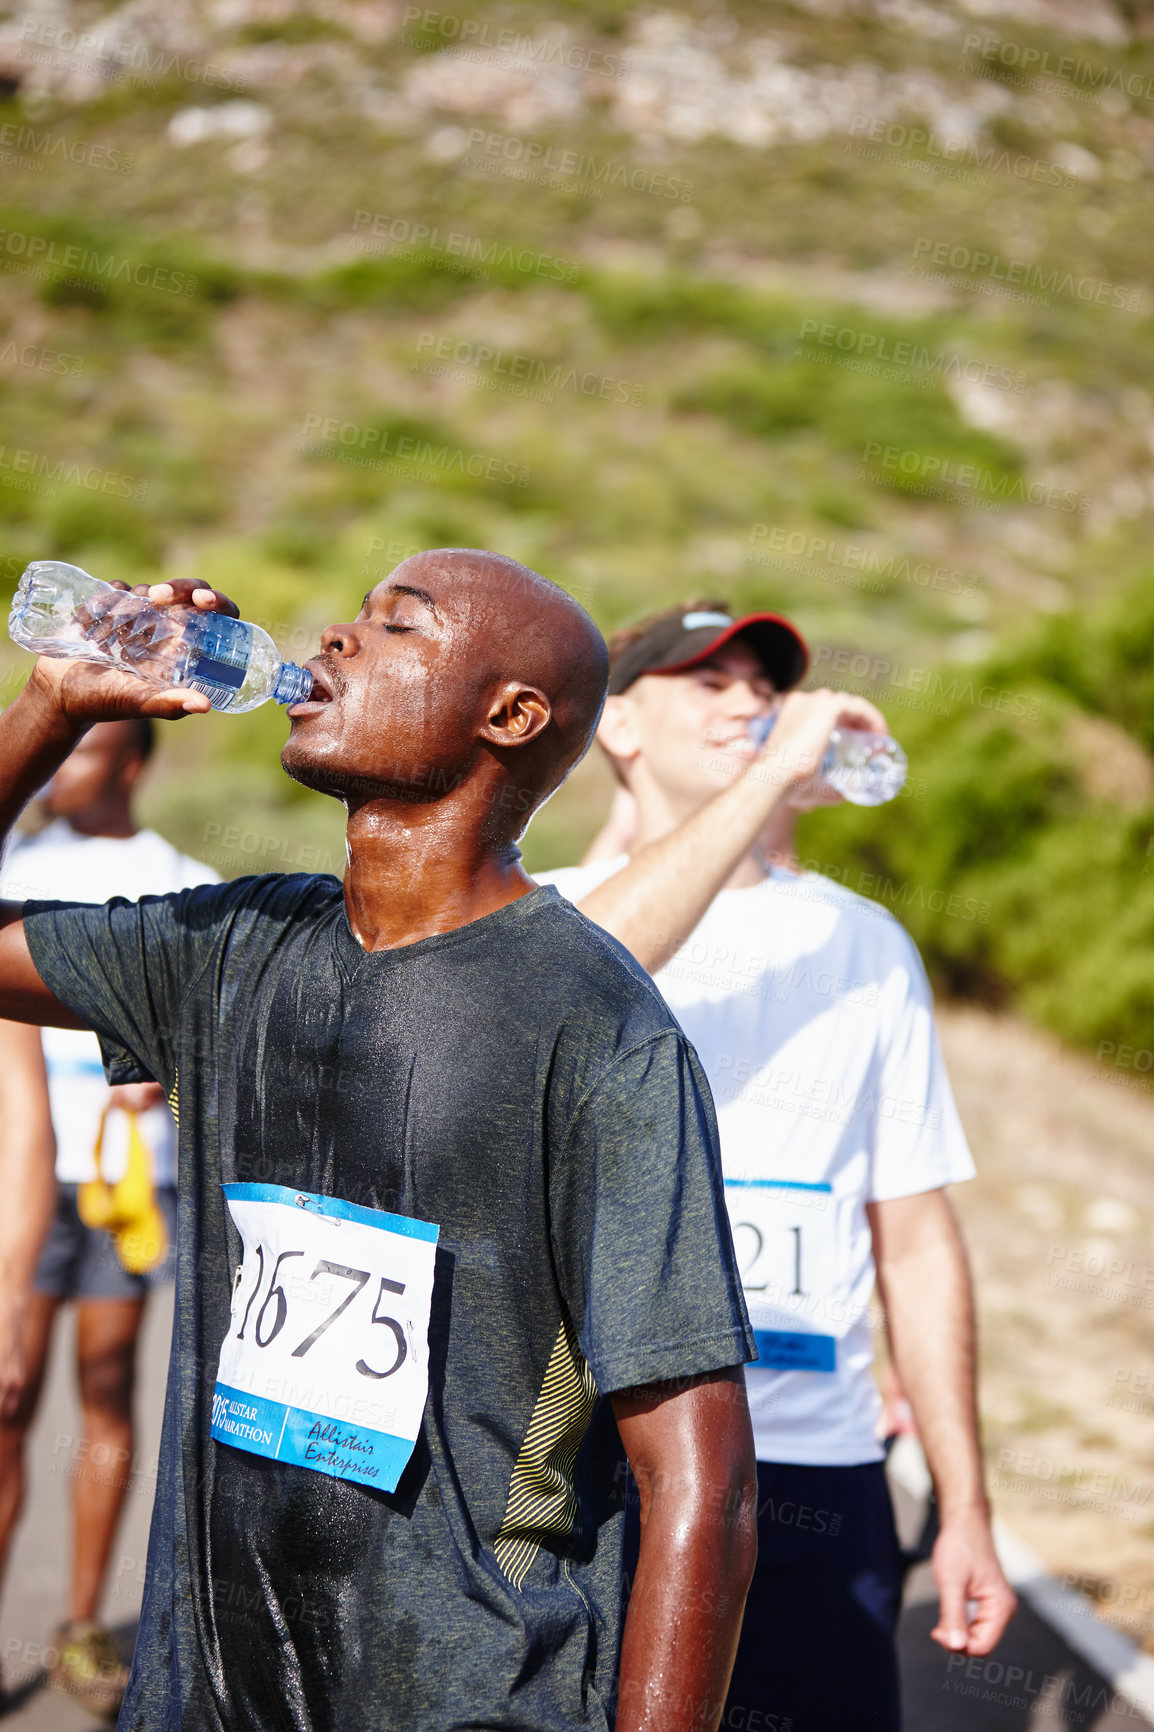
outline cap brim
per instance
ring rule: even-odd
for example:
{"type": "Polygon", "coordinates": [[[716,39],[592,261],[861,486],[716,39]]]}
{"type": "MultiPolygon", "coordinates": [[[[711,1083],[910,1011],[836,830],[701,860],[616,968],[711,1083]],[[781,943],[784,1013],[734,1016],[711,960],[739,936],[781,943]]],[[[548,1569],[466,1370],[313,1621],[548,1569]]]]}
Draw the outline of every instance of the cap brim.
{"type": "Polygon", "coordinates": [[[742,617],[716,633],[708,628],[687,634],[678,651],[690,650],[690,654],[679,653],[677,660],[646,669],[647,673],[662,674],[680,672],[700,664],[735,638],[746,640],[758,656],[777,690],[782,692],[790,690],[804,678],[809,666],[809,651],[805,641],[789,621],[774,613],[758,613],[742,617]]]}

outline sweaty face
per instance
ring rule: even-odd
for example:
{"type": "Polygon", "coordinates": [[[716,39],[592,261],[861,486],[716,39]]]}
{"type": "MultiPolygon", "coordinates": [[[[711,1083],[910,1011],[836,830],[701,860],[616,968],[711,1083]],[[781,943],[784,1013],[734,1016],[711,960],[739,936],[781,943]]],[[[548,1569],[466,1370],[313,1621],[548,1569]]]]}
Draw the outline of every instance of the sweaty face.
{"type": "Polygon", "coordinates": [[[733,639],[707,661],[678,674],[644,675],[624,695],[633,708],[638,737],[647,771],[665,792],[679,801],[710,797],[735,779],[758,749],[748,733],[751,720],[773,714],[782,702],[760,660],[748,646],[733,639]]]}
{"type": "Polygon", "coordinates": [[[473,748],[492,671],[478,654],[476,625],[466,596],[411,559],[367,595],[355,621],[328,627],[322,635],[321,653],[307,664],[314,677],[313,697],[288,709],[292,732],[281,755],[286,773],[304,784],[338,796],[431,799],[451,786],[473,748]]]}

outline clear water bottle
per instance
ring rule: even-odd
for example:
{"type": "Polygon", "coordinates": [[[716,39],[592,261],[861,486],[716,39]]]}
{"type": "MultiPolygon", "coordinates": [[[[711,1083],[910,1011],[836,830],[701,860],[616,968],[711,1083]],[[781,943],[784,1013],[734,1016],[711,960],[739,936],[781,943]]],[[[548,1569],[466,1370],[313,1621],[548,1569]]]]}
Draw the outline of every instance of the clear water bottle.
{"type": "MultiPolygon", "coordinates": [[[[850,803],[865,806],[876,806],[894,799],[905,783],[909,763],[902,748],[890,735],[849,728],[836,728],[831,732],[829,744],[819,772],[820,778],[850,803]]],[[[754,718],[749,725],[748,733],[760,750],[778,718],[774,716],[754,718]]]]}
{"type": "Polygon", "coordinates": [[[308,670],[281,659],[268,632],[250,623],[191,607],[157,607],[145,597],[125,592],[71,565],[54,561],[30,563],[22,576],[9,613],[8,628],[12,640],[35,653],[117,667],[164,689],[183,686],[202,692],[216,709],[243,713],[270,699],[287,706],[309,697],[314,682],[308,670]]]}

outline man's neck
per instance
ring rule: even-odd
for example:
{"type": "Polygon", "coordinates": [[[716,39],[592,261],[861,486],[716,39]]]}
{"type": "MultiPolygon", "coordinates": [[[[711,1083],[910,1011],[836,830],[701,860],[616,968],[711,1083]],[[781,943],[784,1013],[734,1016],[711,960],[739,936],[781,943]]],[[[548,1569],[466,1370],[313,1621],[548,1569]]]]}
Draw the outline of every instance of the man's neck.
{"type": "Polygon", "coordinates": [[[527,895],[537,887],[520,865],[520,852],[514,843],[494,844],[477,832],[469,834],[451,800],[428,805],[399,808],[393,802],[373,802],[350,813],[346,835],[347,867],[344,880],[345,908],[352,932],[366,951],[399,948],[438,934],[458,929],[527,895]]]}
{"type": "MultiPolygon", "coordinates": [[[[801,870],[796,851],[796,830],[799,813],[791,807],[778,809],[753,847],[737,860],[723,888],[736,889],[752,887],[764,881],[774,867],[797,873],[801,870]]],[[[637,789],[638,831],[631,852],[636,853],[674,831],[707,803],[678,804],[656,789],[637,789]]]]}
{"type": "Polygon", "coordinates": [[[775,868],[799,875],[802,869],[797,853],[796,830],[800,814],[795,808],[787,807],[778,810],[759,838],[754,851],[764,878],[775,868]]]}
{"type": "Polygon", "coordinates": [[[129,840],[139,833],[128,808],[111,809],[97,809],[64,817],[63,821],[74,833],[85,838],[99,838],[129,840]]]}

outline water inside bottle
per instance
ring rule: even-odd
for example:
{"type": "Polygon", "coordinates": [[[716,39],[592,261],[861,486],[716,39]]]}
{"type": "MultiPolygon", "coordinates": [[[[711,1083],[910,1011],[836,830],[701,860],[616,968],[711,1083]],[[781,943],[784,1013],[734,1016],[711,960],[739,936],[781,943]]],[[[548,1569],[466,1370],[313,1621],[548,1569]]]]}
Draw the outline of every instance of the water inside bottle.
{"type": "Polygon", "coordinates": [[[886,803],[897,796],[905,782],[908,764],[904,751],[891,735],[849,728],[836,728],[831,734],[830,745],[822,766],[822,777],[851,804],[874,806],[886,803]]]}

